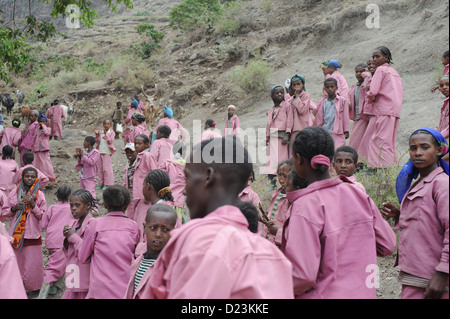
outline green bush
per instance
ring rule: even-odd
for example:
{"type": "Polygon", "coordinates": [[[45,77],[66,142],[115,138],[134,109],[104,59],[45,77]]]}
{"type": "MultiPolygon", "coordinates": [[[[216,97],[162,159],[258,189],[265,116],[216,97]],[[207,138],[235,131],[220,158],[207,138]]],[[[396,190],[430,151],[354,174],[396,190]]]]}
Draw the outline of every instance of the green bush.
{"type": "Polygon", "coordinates": [[[153,24],[146,23],[142,23],[136,27],[137,32],[144,38],[144,42],[137,45],[130,45],[130,48],[139,56],[144,59],[148,58],[160,47],[159,43],[161,42],[164,37],[164,33],[158,31],[153,24]]]}
{"type": "Polygon", "coordinates": [[[170,24],[172,27],[187,31],[192,30],[198,27],[203,26],[212,27],[222,13],[223,9],[218,0],[184,0],[179,4],[171,9],[169,17],[170,24]]]}
{"type": "Polygon", "coordinates": [[[243,90],[250,93],[254,91],[261,92],[267,89],[269,83],[269,79],[273,73],[273,69],[264,61],[251,61],[247,67],[243,67],[239,66],[234,69],[231,75],[231,78],[233,82],[238,84],[243,90]]]}

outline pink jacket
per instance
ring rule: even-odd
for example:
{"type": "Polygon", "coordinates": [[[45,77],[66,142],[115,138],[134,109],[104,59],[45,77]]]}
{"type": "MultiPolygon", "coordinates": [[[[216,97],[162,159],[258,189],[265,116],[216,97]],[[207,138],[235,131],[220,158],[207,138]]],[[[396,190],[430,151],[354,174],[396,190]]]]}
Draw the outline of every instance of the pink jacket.
{"type": "Polygon", "coordinates": [[[371,86],[372,80],[372,75],[368,72],[363,72],[364,80],[363,84],[361,86],[361,91],[364,91],[364,103],[363,114],[369,118],[370,120],[370,116],[371,116],[375,115],[374,106],[374,105],[373,101],[369,100],[368,96],[367,95],[367,88],[371,86]]]}
{"type": "Polygon", "coordinates": [[[250,183],[249,183],[247,187],[239,194],[239,199],[244,202],[250,202],[254,204],[256,208],[258,208],[261,201],[259,195],[254,191],[253,190],[250,183]]]}
{"type": "Polygon", "coordinates": [[[186,137],[186,133],[184,128],[179,122],[172,118],[165,117],[165,118],[160,119],[155,129],[155,133],[160,125],[167,125],[172,130],[171,134],[169,138],[173,143],[174,144],[178,142],[179,135],[182,142],[185,143],[186,137]]]}
{"type": "Polygon", "coordinates": [[[146,127],[146,122],[144,122],[140,124],[137,126],[133,128],[135,129],[131,131],[129,135],[130,140],[133,144],[136,136],[143,134],[147,136],[149,136],[149,133],[146,127]]]}
{"type": "MultiPolygon", "coordinates": [[[[336,71],[332,73],[334,74],[327,74],[325,78],[328,79],[328,78],[332,78],[336,79],[338,83],[338,87],[336,92],[336,96],[337,95],[347,98],[349,93],[349,87],[347,82],[343,74],[342,74],[338,71],[336,71]]],[[[323,91],[323,97],[327,97],[328,95],[324,88],[323,91]]]]}
{"type": "Polygon", "coordinates": [[[150,150],[150,155],[151,153],[154,157],[158,168],[162,168],[161,167],[166,160],[170,160],[174,155],[172,150],[174,145],[173,144],[169,139],[165,138],[160,138],[162,139],[156,140],[154,141],[150,150]]]}
{"type": "Polygon", "coordinates": [[[151,299],[151,295],[149,293],[148,282],[153,272],[154,264],[147,269],[139,283],[136,289],[134,289],[135,281],[135,277],[140,264],[144,256],[140,255],[137,259],[133,261],[131,268],[131,274],[126,293],[125,295],[125,299],[151,299]]]}
{"type": "Polygon", "coordinates": [[[19,146],[20,151],[21,150],[32,150],[35,142],[35,130],[39,130],[39,124],[36,120],[35,122],[29,124],[23,129],[19,146]]]}
{"type": "MultiPolygon", "coordinates": [[[[90,262],[84,263],[80,262],[78,255],[83,242],[84,235],[87,228],[94,219],[90,213],[85,218],[80,228],[73,234],[69,237],[64,239],[64,252],[67,260],[66,275],[66,293],[73,292],[86,292],[89,290],[90,278],[90,262]],[[75,277],[73,281],[69,279],[75,277]]],[[[74,220],[70,225],[75,230],[78,225],[79,220],[74,220]]]]}
{"type": "Polygon", "coordinates": [[[51,128],[43,124],[42,127],[42,131],[38,126],[34,132],[34,142],[32,150],[35,152],[49,151],[49,141],[51,134],[51,128]]]}
{"type": "Polygon", "coordinates": [[[449,274],[449,177],[443,172],[442,168],[438,167],[415,186],[409,189],[401,204],[399,221],[396,225],[396,229],[400,230],[398,253],[398,268],[407,273],[426,279],[431,279],[434,273],[438,271],[449,274]]]}
{"type": "Polygon", "coordinates": [[[115,138],[115,133],[111,128],[110,131],[109,129],[105,135],[103,131],[99,131],[98,135],[97,133],[95,137],[95,138],[97,145],[96,149],[99,150],[100,144],[102,139],[106,141],[109,149],[110,149],[111,153],[111,155],[115,153],[116,151],[116,149],[113,143],[115,138]]]}
{"type": "Polygon", "coordinates": [[[42,230],[46,230],[45,241],[46,247],[50,249],[58,249],[63,247],[64,238],[63,231],[65,225],[73,224],[74,219],[71,212],[70,205],[68,202],[59,202],[55,204],[50,206],[44,214],[40,222],[40,226],[42,230]]]}
{"type": "MultiPolygon", "coordinates": [[[[349,92],[348,99],[350,106],[349,117],[351,120],[355,120],[356,115],[356,111],[355,106],[356,105],[355,98],[355,93],[358,83],[355,83],[351,88],[349,92]]],[[[360,87],[359,108],[358,107],[359,113],[359,119],[368,121],[369,117],[368,116],[364,114],[365,100],[366,92],[363,86],[364,82],[362,83],[360,87]]]]}
{"type": "Polygon", "coordinates": [[[202,132],[201,137],[197,140],[195,144],[198,144],[204,141],[207,141],[216,138],[220,138],[223,136],[215,129],[207,129],[202,132]]]}
{"type": "MultiPolygon", "coordinates": [[[[31,210],[27,217],[25,225],[25,229],[24,239],[37,239],[41,237],[42,231],[39,223],[43,216],[47,208],[44,193],[40,190],[37,198],[35,207],[31,210]]],[[[11,208],[17,204],[17,193],[16,188],[9,193],[7,203],[2,212],[3,217],[15,217],[16,213],[11,213],[11,208]]],[[[14,230],[13,228],[14,222],[14,218],[11,218],[9,232],[12,236],[14,230]]]]}
{"type": "Polygon", "coordinates": [[[290,210],[289,217],[284,226],[282,250],[293,265],[294,291],[296,298],[309,299],[329,299],[376,298],[376,289],[365,284],[371,274],[368,270],[368,266],[377,265],[377,256],[385,256],[393,253],[396,247],[396,236],[390,225],[383,219],[377,207],[368,195],[351,185],[347,179],[342,177],[314,182],[306,188],[286,194],[292,203],[290,210]]]}
{"type": "Polygon", "coordinates": [[[287,132],[291,133],[292,132],[298,132],[310,126],[310,109],[311,101],[309,93],[303,91],[298,98],[290,98],[290,107],[288,115],[287,132]]]}
{"type": "Polygon", "coordinates": [[[98,150],[97,149],[93,149],[87,156],[85,152],[81,158],[78,158],[78,164],[74,169],[79,170],[83,169],[83,178],[94,178],[97,176],[98,168],[97,164],[100,158],[100,154],[98,150]]]}
{"type": "MultiPolygon", "coordinates": [[[[8,191],[4,188],[0,187],[0,222],[4,222],[6,219],[2,214],[4,206],[6,206],[7,202],[8,195],[8,191]]],[[[2,224],[0,224],[0,235],[9,235],[4,228],[2,224]]]]}
{"type": "Polygon", "coordinates": [[[223,137],[224,136],[231,135],[236,135],[239,139],[240,135],[240,121],[237,115],[235,114],[234,114],[231,119],[231,124],[230,121],[227,116],[223,137]]]}
{"type": "Polygon", "coordinates": [[[146,175],[157,168],[156,160],[152,154],[149,151],[145,150],[138,154],[138,160],[135,166],[135,170],[133,180],[133,199],[144,199],[143,192],[143,185],[146,175]]]}
{"type": "Polygon", "coordinates": [[[444,138],[448,138],[449,136],[449,98],[448,96],[445,100],[441,109],[441,115],[439,125],[436,129],[442,134],[444,138]]]}
{"type": "Polygon", "coordinates": [[[0,146],[0,150],[2,150],[5,145],[9,145],[12,146],[14,151],[16,151],[16,149],[19,145],[22,133],[19,128],[13,127],[7,127],[2,131],[0,133],[0,142],[1,140],[0,146]]]}
{"type": "Polygon", "coordinates": [[[22,176],[23,171],[25,168],[32,167],[36,169],[38,173],[39,185],[39,189],[43,189],[44,188],[48,185],[49,179],[47,176],[31,164],[27,164],[19,169],[15,174],[12,179],[12,181],[16,186],[19,183],[22,176]]]}
{"type": "Polygon", "coordinates": [[[392,116],[399,118],[401,117],[401,113],[403,100],[403,82],[397,71],[393,69],[390,65],[386,63],[377,68],[373,76],[370,86],[370,90],[366,94],[369,101],[373,102],[373,104],[375,115],[392,116]]]}
{"type": "Polygon", "coordinates": [[[64,110],[60,105],[54,105],[48,109],[46,113],[46,117],[49,118],[50,122],[51,134],[54,136],[62,137],[62,118],[64,118],[65,117],[64,110]]]}
{"type": "Polygon", "coordinates": [[[289,102],[284,101],[277,107],[273,106],[268,113],[267,118],[268,118],[266,128],[266,138],[268,138],[272,135],[277,133],[271,133],[271,131],[277,132],[280,131],[284,131],[289,132],[291,129],[288,124],[289,114],[291,112],[289,102]],[[274,113],[275,110],[275,115],[274,113]]]}
{"type": "Polygon", "coordinates": [[[79,259],[82,263],[91,262],[89,292],[85,299],[121,299],[125,294],[129,280],[135,247],[139,241],[140,237],[139,229],[135,221],[130,219],[122,212],[109,212],[103,217],[97,218],[91,221],[85,232],[83,240],[78,255],[79,259]]]}
{"type": "Polygon", "coordinates": [[[276,225],[280,226],[275,236],[270,234],[268,228],[261,223],[263,225],[262,234],[263,237],[268,239],[271,242],[278,245],[281,245],[282,241],[283,228],[284,224],[288,217],[288,213],[290,205],[287,195],[283,195],[279,201],[277,208],[275,212],[273,211],[276,199],[282,190],[280,187],[273,195],[271,201],[269,205],[268,214],[269,219],[275,222],[276,225]]]}
{"type": "MultiPolygon", "coordinates": [[[[8,238],[0,234],[0,299],[28,299],[24,286],[22,278],[13,248],[8,240],[8,238]]],[[[1,224],[0,227],[4,227],[1,224]]]]}
{"type": "MultiPolygon", "coordinates": [[[[349,113],[348,100],[341,96],[336,96],[335,103],[336,108],[336,112],[333,133],[336,134],[341,135],[345,132],[350,132],[350,126],[349,113]]],[[[324,114],[323,105],[326,98],[322,98],[317,104],[318,111],[314,123],[315,126],[322,126],[324,123],[324,114]]]]}
{"type": "Polygon", "coordinates": [[[167,160],[163,162],[160,168],[168,173],[170,178],[170,187],[172,190],[172,194],[174,198],[174,206],[184,208],[185,206],[185,200],[184,191],[186,184],[186,178],[184,172],[184,165],[178,163],[172,160],[167,160]]]}
{"type": "Polygon", "coordinates": [[[3,160],[0,156],[0,187],[1,187],[5,188],[8,192],[16,188],[18,184],[13,182],[13,176],[19,171],[19,167],[16,161],[12,159],[7,159],[3,160]]]}
{"type": "Polygon", "coordinates": [[[165,299],[286,299],[293,298],[292,287],[292,274],[291,265],[278,248],[266,240],[248,230],[247,220],[238,208],[233,206],[222,206],[205,217],[192,220],[171,232],[171,239],[159,256],[145,291],[150,298],[165,299]]]}
{"type": "Polygon", "coordinates": [[[361,183],[357,181],[355,176],[353,175],[349,177],[346,177],[350,182],[360,189],[366,193],[367,193],[365,186],[361,183]]]}

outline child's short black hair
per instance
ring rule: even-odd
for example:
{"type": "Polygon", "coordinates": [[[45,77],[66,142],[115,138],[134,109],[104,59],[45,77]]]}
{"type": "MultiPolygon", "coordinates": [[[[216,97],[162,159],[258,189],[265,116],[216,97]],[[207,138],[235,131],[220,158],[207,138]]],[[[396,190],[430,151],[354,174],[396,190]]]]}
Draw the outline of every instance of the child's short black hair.
{"type": "Polygon", "coordinates": [[[156,205],[152,205],[147,211],[146,216],[146,222],[149,220],[151,213],[156,211],[171,214],[174,220],[174,222],[173,226],[177,225],[176,224],[177,218],[178,216],[175,210],[170,206],[166,204],[154,204],[156,205]]]}
{"type": "MultiPolygon", "coordinates": [[[[318,155],[323,155],[327,157],[331,160],[333,159],[335,152],[335,148],[333,139],[327,131],[321,127],[310,127],[306,128],[298,133],[295,139],[293,146],[293,153],[310,160],[314,157],[318,155]]],[[[325,165],[321,164],[317,164],[317,169],[323,172],[325,172],[329,167],[325,165]]]]}
{"type": "Polygon", "coordinates": [[[135,139],[137,138],[141,138],[143,140],[144,144],[150,144],[150,141],[149,136],[148,136],[145,134],[140,134],[136,136],[135,139]]]}
{"type": "Polygon", "coordinates": [[[25,165],[32,164],[32,163],[34,160],[34,153],[33,153],[29,151],[28,151],[24,153],[23,157],[23,161],[25,165]]]}
{"type": "Polygon", "coordinates": [[[71,192],[71,188],[67,186],[64,185],[64,186],[59,187],[56,192],[57,199],[62,202],[68,202],[71,192]]]}
{"type": "Polygon", "coordinates": [[[259,214],[257,208],[251,202],[247,202],[239,201],[237,205],[237,206],[240,210],[247,220],[249,225],[248,228],[252,233],[257,233],[258,231],[259,214]]]}
{"type": "Polygon", "coordinates": [[[88,136],[85,138],[85,142],[86,141],[92,145],[90,146],[94,146],[96,142],[95,139],[96,138],[92,136],[88,136]]]}
{"type": "Polygon", "coordinates": [[[211,128],[216,128],[216,124],[214,120],[210,119],[209,119],[205,122],[205,126],[206,125],[211,128]]]}
{"type": "Polygon", "coordinates": [[[358,162],[358,154],[356,150],[352,147],[346,145],[338,148],[335,152],[335,154],[334,159],[335,159],[338,153],[343,152],[349,153],[353,155],[353,159],[355,166],[358,162]]]}
{"type": "Polygon", "coordinates": [[[9,158],[10,159],[11,159],[14,151],[11,145],[5,145],[2,149],[2,159],[4,160],[9,158]]]}
{"type": "Polygon", "coordinates": [[[14,118],[12,121],[12,125],[17,128],[19,128],[21,124],[21,120],[17,118],[14,118]]]}
{"type": "Polygon", "coordinates": [[[165,139],[166,138],[170,138],[169,137],[172,131],[171,130],[169,126],[165,125],[162,125],[158,127],[157,131],[163,135],[165,139]]]}
{"type": "Polygon", "coordinates": [[[128,206],[131,201],[131,198],[129,192],[125,187],[117,185],[112,185],[114,186],[109,186],[104,190],[103,195],[103,200],[109,212],[110,211],[123,211],[126,206],[128,206]],[[128,194],[124,191],[128,191],[128,194]]]}
{"type": "Polygon", "coordinates": [[[330,78],[332,77],[328,78],[324,81],[324,87],[327,83],[331,83],[330,82],[335,84],[336,87],[338,87],[338,83],[336,79],[334,78],[330,78]]]}
{"type": "Polygon", "coordinates": [[[359,64],[355,66],[355,69],[359,68],[363,68],[366,69],[368,67],[366,63],[359,63],[359,64]]]}
{"type": "Polygon", "coordinates": [[[121,101],[117,101],[116,104],[116,106],[122,106],[122,102],[121,101]]]}
{"type": "Polygon", "coordinates": [[[449,58],[449,50],[448,50],[444,52],[442,57],[445,58],[449,58]]]}

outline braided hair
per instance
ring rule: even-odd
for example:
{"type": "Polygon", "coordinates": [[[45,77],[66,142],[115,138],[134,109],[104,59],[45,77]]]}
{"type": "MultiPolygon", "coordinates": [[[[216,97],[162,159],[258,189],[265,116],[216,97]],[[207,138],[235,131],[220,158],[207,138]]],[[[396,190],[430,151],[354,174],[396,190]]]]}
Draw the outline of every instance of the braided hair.
{"type": "Polygon", "coordinates": [[[85,204],[89,204],[91,205],[91,209],[95,209],[98,207],[96,199],[94,198],[90,192],[85,189],[80,189],[76,190],[70,194],[69,198],[75,197],[79,197],[85,204]]]}
{"type": "MultiPolygon", "coordinates": [[[[308,127],[298,133],[295,139],[293,146],[293,153],[305,158],[310,161],[314,157],[318,155],[323,155],[327,157],[331,160],[333,159],[335,153],[335,149],[334,142],[330,134],[326,130],[321,127],[308,127]]],[[[327,171],[329,167],[325,165],[321,164],[317,164],[317,169],[322,172],[327,171]]]]}
{"type": "Polygon", "coordinates": [[[153,186],[159,198],[163,199],[164,201],[168,201],[173,202],[174,198],[172,194],[172,190],[170,188],[170,179],[169,175],[165,171],[160,169],[156,169],[147,174],[145,178],[145,183],[149,184],[153,186]]]}
{"type": "Polygon", "coordinates": [[[380,46],[375,49],[375,51],[379,51],[385,56],[388,58],[386,62],[389,64],[393,64],[393,60],[391,52],[388,48],[384,46],[380,46]]]}

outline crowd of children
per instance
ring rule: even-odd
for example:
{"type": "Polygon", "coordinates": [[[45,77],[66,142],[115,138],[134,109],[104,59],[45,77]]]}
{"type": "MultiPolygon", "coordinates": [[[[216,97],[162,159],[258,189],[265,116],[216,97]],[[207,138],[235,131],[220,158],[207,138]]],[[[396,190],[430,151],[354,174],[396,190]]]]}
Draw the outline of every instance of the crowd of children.
{"type": "Polygon", "coordinates": [[[185,154],[186,132],[169,107],[164,107],[164,116],[153,130],[147,130],[143,103],[133,97],[125,119],[119,101],[112,118],[103,120],[103,129],[84,139],[83,148],[76,148],[77,168],[80,172],[80,188],[74,191],[64,185],[57,188],[58,203],[48,206],[43,190],[55,178],[49,152],[49,140],[62,138],[61,121],[64,116],[57,99],[46,114],[31,110],[28,123],[21,132],[18,118],[0,132],[0,222],[9,221],[9,231],[0,223],[0,297],[27,298],[26,291],[39,291],[39,299],[57,292],[55,283],[65,276],[64,299],[167,299],[171,298],[246,299],[315,299],[376,298],[376,285],[368,285],[368,267],[377,265],[377,258],[393,254],[398,245],[397,262],[403,298],[449,298],[448,287],[449,92],[448,51],[442,56],[447,68],[437,87],[445,98],[436,128],[424,128],[413,132],[409,139],[410,158],[397,177],[396,187],[400,208],[387,201],[379,209],[353,174],[361,168],[371,172],[391,166],[398,160],[395,146],[403,99],[403,80],[392,67],[392,54],[387,47],[377,47],[369,60],[355,67],[356,84],[349,87],[344,76],[338,70],[343,66],[336,60],[324,61],[321,66],[324,73],[323,96],[316,104],[306,90],[306,77],[296,74],[283,85],[274,86],[269,94],[274,104],[267,114],[266,138],[268,161],[265,167],[273,192],[267,211],[252,186],[255,178],[252,159],[240,139],[242,135],[236,106],[229,105],[223,136],[212,119],[207,120],[200,138],[194,143],[189,159],[185,154]],[[121,133],[125,146],[123,181],[115,181],[111,158],[116,151],[114,143],[121,133]],[[101,190],[106,215],[95,218],[92,213],[98,211],[96,190],[101,190]],[[43,230],[50,259],[44,269],[42,244],[43,230]],[[16,148],[20,153],[20,167],[14,157],[16,148]],[[393,218],[394,228],[387,222],[393,218]]]}

